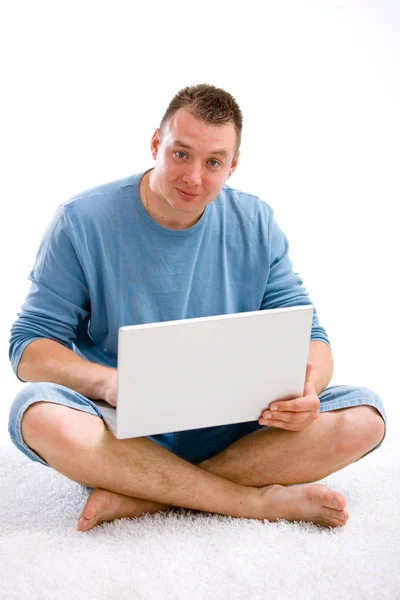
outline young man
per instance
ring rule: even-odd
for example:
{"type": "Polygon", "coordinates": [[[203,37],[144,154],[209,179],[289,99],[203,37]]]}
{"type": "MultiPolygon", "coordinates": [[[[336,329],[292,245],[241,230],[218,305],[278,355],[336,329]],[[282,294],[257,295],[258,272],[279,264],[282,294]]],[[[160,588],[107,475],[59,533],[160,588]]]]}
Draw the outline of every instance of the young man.
{"type": "MultiPolygon", "coordinates": [[[[110,433],[92,399],[103,399],[115,407],[117,395],[117,339],[119,326],[299,305],[312,304],[288,258],[288,242],[273,217],[272,209],[258,198],[233,189],[225,184],[238,165],[243,116],[234,98],[225,91],[207,84],[184,88],[174,97],[150,143],[155,168],[78,195],[59,207],[44,236],[30,277],[31,289],[11,332],[10,359],[20,380],[32,383],[21,390],[11,407],[9,425],[10,438],[25,455],[92,489],[78,522],[78,529],[84,532],[100,522],[168,509],[174,506],[246,518],[302,520],[329,526],[343,526],[349,518],[342,495],[314,482],[354,462],[380,445],[384,436],[386,417],[380,398],[371,390],[346,386],[327,387],[332,377],[333,363],[329,340],[314,310],[304,396],[279,402],[256,421],[117,441],[110,433]]],[[[207,376],[198,364],[200,377],[207,376]]]]}

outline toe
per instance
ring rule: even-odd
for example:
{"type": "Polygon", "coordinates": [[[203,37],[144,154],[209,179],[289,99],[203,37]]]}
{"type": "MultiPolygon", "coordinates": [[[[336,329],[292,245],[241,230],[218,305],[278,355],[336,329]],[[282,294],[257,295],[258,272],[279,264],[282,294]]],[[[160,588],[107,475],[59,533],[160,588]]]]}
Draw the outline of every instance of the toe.
{"type": "Polygon", "coordinates": [[[98,502],[94,498],[90,498],[81,513],[78,519],[78,530],[82,531],[86,531],[90,529],[95,526],[99,519],[99,515],[101,511],[101,507],[98,502]]]}
{"type": "Polygon", "coordinates": [[[89,520],[84,517],[80,517],[78,521],[78,524],[77,529],[82,532],[87,531],[93,527],[91,526],[93,526],[89,520]]]}
{"type": "Polygon", "coordinates": [[[322,524],[326,527],[333,528],[344,527],[346,523],[342,521],[340,521],[336,519],[331,519],[327,521],[324,521],[322,524]]]}
{"type": "Polygon", "coordinates": [[[90,503],[89,505],[85,506],[81,516],[85,519],[91,521],[95,519],[96,519],[98,511],[97,506],[93,504],[95,503],[90,503]]]}
{"type": "Polygon", "coordinates": [[[327,490],[323,495],[322,501],[324,507],[331,508],[337,511],[341,511],[345,509],[346,503],[345,499],[339,493],[331,491],[332,490],[327,490]]]}
{"type": "Polygon", "coordinates": [[[321,513],[321,520],[322,524],[333,527],[345,525],[349,517],[349,513],[345,510],[341,511],[325,507],[324,507],[321,513]]]}

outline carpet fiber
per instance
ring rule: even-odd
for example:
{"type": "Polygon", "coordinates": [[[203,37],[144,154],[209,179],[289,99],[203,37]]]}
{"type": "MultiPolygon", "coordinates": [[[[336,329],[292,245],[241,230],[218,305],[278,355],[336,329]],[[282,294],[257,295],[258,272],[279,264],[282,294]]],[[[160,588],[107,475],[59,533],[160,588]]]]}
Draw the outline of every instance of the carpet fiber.
{"type": "Polygon", "coordinates": [[[77,517],[86,501],[87,490],[50,469],[31,462],[11,446],[0,447],[0,508],[2,521],[0,539],[0,600],[26,600],[175,599],[285,599],[400,599],[400,459],[399,424],[392,421],[385,441],[380,449],[353,465],[321,481],[344,495],[350,515],[347,525],[340,529],[327,529],[307,523],[273,523],[227,517],[177,508],[168,512],[101,524],[85,534],[76,530],[77,517]]]}

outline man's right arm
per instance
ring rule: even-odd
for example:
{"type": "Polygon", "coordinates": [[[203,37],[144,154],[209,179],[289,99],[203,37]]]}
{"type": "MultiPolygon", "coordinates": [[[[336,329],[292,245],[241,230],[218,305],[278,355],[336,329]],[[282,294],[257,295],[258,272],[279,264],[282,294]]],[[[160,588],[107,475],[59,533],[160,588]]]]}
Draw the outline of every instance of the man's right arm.
{"type": "MultiPolygon", "coordinates": [[[[90,227],[91,221],[84,222],[79,216],[72,220],[66,206],[60,205],[46,230],[40,245],[34,266],[30,275],[31,287],[19,314],[11,329],[10,348],[10,360],[15,373],[22,381],[37,382],[53,382],[67,387],[93,400],[103,400],[114,406],[116,405],[117,369],[90,362],[69,349],[76,339],[78,326],[86,321],[90,314],[91,307],[89,290],[91,273],[90,266],[81,262],[80,255],[87,256],[87,248],[80,249],[80,239],[86,240],[86,245],[91,246],[90,227]],[[80,234],[77,233],[78,224],[81,228],[80,234]]],[[[95,256],[90,258],[95,263],[95,256]]]]}
{"type": "Polygon", "coordinates": [[[19,378],[24,381],[35,382],[53,382],[67,387],[76,391],[86,397],[93,400],[103,400],[116,407],[117,377],[117,370],[82,359],[70,349],[55,341],[45,338],[41,338],[33,341],[26,346],[19,363],[17,373],[19,378]]]}

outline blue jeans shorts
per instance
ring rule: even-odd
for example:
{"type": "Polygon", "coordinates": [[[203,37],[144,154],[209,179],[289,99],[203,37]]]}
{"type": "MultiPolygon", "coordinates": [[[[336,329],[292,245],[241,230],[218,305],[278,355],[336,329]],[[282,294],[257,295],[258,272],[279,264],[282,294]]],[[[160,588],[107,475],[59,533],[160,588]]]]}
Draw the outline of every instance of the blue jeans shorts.
{"type": "MultiPolygon", "coordinates": [[[[182,458],[194,464],[200,463],[218,453],[239,439],[253,432],[266,428],[255,421],[160,434],[147,437],[182,458]]],[[[17,395],[11,407],[9,418],[9,435],[15,446],[32,461],[38,462],[45,466],[50,466],[24,442],[21,432],[21,422],[24,412],[29,406],[38,401],[48,401],[77,409],[102,418],[101,414],[96,405],[84,396],[64,386],[46,382],[39,382],[26,385],[17,395]]],[[[324,412],[362,405],[369,405],[374,407],[381,415],[385,423],[385,436],[387,419],[382,402],[376,393],[366,388],[340,385],[326,388],[320,395],[320,413],[324,412]]],[[[382,440],[370,453],[381,445],[382,440]]]]}

